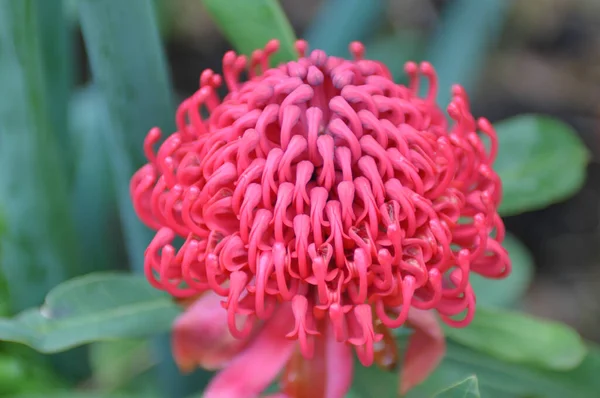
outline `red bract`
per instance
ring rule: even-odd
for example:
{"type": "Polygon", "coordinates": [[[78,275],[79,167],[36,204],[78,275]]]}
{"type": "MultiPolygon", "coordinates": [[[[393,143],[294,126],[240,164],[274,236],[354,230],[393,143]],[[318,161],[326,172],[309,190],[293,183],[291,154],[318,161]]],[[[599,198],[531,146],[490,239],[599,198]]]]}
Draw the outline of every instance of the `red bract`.
{"type": "Polygon", "coordinates": [[[155,154],[153,147],[160,139],[160,130],[152,129],[144,142],[148,163],[135,174],[130,185],[136,213],[149,227],[159,230],[146,251],[145,273],[151,284],[178,297],[188,297],[210,290],[222,297],[231,335],[246,340],[259,324],[288,307],[292,311],[286,337],[298,340],[304,357],[312,357],[321,335],[332,335],[332,341],[352,344],[363,364],[370,365],[376,355],[376,343],[385,337],[385,328],[398,328],[406,322],[410,309],[435,310],[448,325],[459,327],[469,324],[475,309],[475,297],[468,278],[471,271],[492,279],[507,276],[511,264],[503,247],[504,227],[497,210],[501,197],[501,182],[491,167],[497,152],[497,136],[487,119],[475,120],[470,112],[468,98],[460,86],[452,87],[453,99],[447,109],[451,124],[435,103],[438,83],[432,65],[409,63],[404,68],[410,79],[408,87],[394,83],[387,68],[379,62],[363,59],[364,47],[358,42],[349,46],[355,60],[346,60],[315,50],[308,54],[306,42],[297,41],[298,60],[269,69],[269,57],[279,45],[273,40],[262,50],[255,51],[248,64],[246,58],[229,51],[223,58],[223,78],[230,92],[221,101],[216,92],[223,79],[208,69],[201,74],[200,89],[180,105],[176,117],[178,131],[167,138],[155,154]],[[429,85],[425,98],[417,96],[423,76],[429,85]],[[171,243],[177,234],[186,241],[178,250],[171,243]],[[240,80],[245,69],[250,79],[240,80]]]}

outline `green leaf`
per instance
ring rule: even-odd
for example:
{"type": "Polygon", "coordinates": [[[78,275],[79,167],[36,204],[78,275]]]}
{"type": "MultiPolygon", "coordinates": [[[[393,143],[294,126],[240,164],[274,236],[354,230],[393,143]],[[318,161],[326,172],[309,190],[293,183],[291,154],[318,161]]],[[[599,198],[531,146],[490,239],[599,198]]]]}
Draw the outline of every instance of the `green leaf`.
{"type": "Polygon", "coordinates": [[[28,393],[12,396],[12,398],[161,398],[158,394],[148,395],[147,393],[141,394],[117,393],[92,392],[82,391],[79,392],[70,390],[40,393],[31,394],[33,393],[28,393]]]}
{"type": "Polygon", "coordinates": [[[90,346],[90,358],[93,375],[93,382],[96,388],[102,389],[104,391],[113,391],[125,385],[137,376],[146,371],[157,363],[153,358],[149,341],[145,340],[121,340],[119,341],[101,342],[95,343],[90,346]]]}
{"type": "Polygon", "coordinates": [[[25,365],[22,361],[17,358],[3,354],[0,354],[0,395],[5,396],[19,391],[21,384],[25,384],[27,380],[25,365]]]}
{"type": "Polygon", "coordinates": [[[579,190],[585,181],[586,167],[590,157],[585,146],[571,127],[560,121],[547,116],[520,115],[495,124],[499,145],[498,157],[493,167],[502,179],[504,194],[500,210],[503,215],[514,215],[530,210],[537,210],[567,198],[579,190]]]}
{"type": "Polygon", "coordinates": [[[67,385],[52,372],[57,369],[52,369],[45,361],[40,359],[37,355],[33,357],[26,355],[18,355],[10,350],[7,352],[0,352],[0,396],[4,397],[8,396],[13,397],[18,393],[36,393],[53,391],[59,388],[63,388],[67,385]]]}
{"type": "Polygon", "coordinates": [[[430,397],[438,391],[456,380],[475,374],[478,379],[481,396],[488,398],[556,398],[574,397],[581,398],[596,398],[600,389],[600,379],[597,374],[600,367],[600,350],[596,347],[590,347],[590,351],[584,360],[577,368],[567,371],[555,371],[545,370],[525,365],[507,363],[457,344],[450,343],[447,354],[441,365],[427,381],[410,392],[406,398],[417,398],[430,397]]]}
{"type": "MultiPolygon", "coordinates": [[[[375,397],[380,398],[397,398],[399,389],[400,380],[399,376],[400,368],[393,370],[384,370],[376,366],[365,367],[355,358],[353,381],[350,395],[346,398],[356,398],[360,397],[367,398],[375,397]]],[[[397,341],[398,358],[402,358],[405,351],[409,336],[413,333],[412,329],[405,327],[402,327],[391,330],[397,341]]]]}
{"type": "Polygon", "coordinates": [[[273,64],[290,61],[297,58],[294,43],[296,39],[292,28],[277,0],[255,0],[251,1],[243,0],[203,0],[204,6],[218,27],[237,51],[242,54],[249,55],[256,49],[262,48],[270,39],[278,39],[280,43],[280,50],[272,56],[273,64]]]}
{"type": "Polygon", "coordinates": [[[471,376],[437,393],[434,397],[441,398],[479,398],[480,396],[478,381],[476,376],[471,376]]]}
{"type": "Polygon", "coordinates": [[[143,253],[152,235],[135,216],[129,195],[129,181],[135,169],[143,163],[143,141],[150,128],[158,125],[167,133],[172,132],[174,116],[171,90],[164,53],[162,49],[152,2],[143,0],[112,1],[80,0],[79,7],[82,30],[90,60],[94,82],[102,95],[107,114],[109,127],[105,134],[115,185],[118,189],[118,203],[131,265],[135,269],[140,270],[143,266],[143,253]]]}
{"type": "Polygon", "coordinates": [[[322,49],[329,55],[348,57],[348,46],[353,41],[366,41],[375,33],[383,18],[387,7],[387,0],[372,0],[368,1],[358,0],[328,0],[323,3],[311,24],[306,30],[304,37],[312,48],[322,49]]]}
{"type": "Polygon", "coordinates": [[[153,289],[142,276],[113,273],[99,273],[76,278],[59,285],[49,293],[43,306],[39,309],[32,309],[25,311],[12,319],[0,319],[0,339],[25,344],[45,353],[62,351],[76,346],[95,341],[152,336],[169,330],[172,322],[179,312],[177,305],[164,293],[153,289]]]}
{"type": "Polygon", "coordinates": [[[126,141],[128,151],[137,167],[144,162],[142,144],[147,133],[153,126],[159,126],[168,133],[173,126],[174,112],[170,82],[164,53],[157,28],[154,3],[144,0],[113,1],[79,0],[79,8],[83,35],[89,56],[94,82],[98,87],[106,100],[112,125],[126,141]]]}
{"type": "MultiPolygon", "coordinates": [[[[0,317],[9,316],[11,307],[9,301],[10,301],[8,285],[1,266],[0,264],[0,317]]],[[[1,244],[3,243],[1,239],[6,230],[6,226],[4,214],[0,206],[0,254],[2,250],[1,244]]]]}
{"type": "Polygon", "coordinates": [[[0,317],[5,317],[10,315],[10,303],[8,287],[4,276],[0,272],[0,317]]]}
{"type": "Polygon", "coordinates": [[[396,82],[401,82],[406,81],[406,76],[404,70],[405,63],[409,61],[417,61],[421,59],[423,55],[423,49],[426,37],[421,32],[414,30],[403,30],[390,35],[379,37],[367,43],[366,50],[366,58],[377,60],[384,63],[391,72],[396,82]]]}
{"type": "MultiPolygon", "coordinates": [[[[63,0],[34,0],[35,7],[39,10],[39,31],[43,63],[44,81],[46,85],[46,93],[50,111],[50,120],[54,128],[54,133],[60,146],[67,154],[71,148],[68,133],[68,108],[70,92],[73,85],[73,51],[74,44],[70,38],[74,36],[71,28],[72,24],[68,20],[63,0]]],[[[60,159],[69,174],[72,169],[71,156],[64,156],[60,159]]]]}
{"type": "Polygon", "coordinates": [[[180,370],[172,359],[171,340],[170,336],[165,335],[157,339],[154,345],[155,353],[162,359],[157,370],[158,376],[157,380],[163,392],[163,396],[169,396],[169,398],[180,398],[196,397],[198,392],[203,390],[209,383],[214,373],[200,368],[191,374],[182,375],[180,370]]]}
{"type": "Polygon", "coordinates": [[[362,366],[356,359],[355,361],[353,380],[351,392],[347,398],[369,398],[373,397],[382,398],[397,398],[399,395],[399,373],[396,371],[384,371],[376,366],[366,367],[362,366]]]}
{"type": "Polygon", "coordinates": [[[482,307],[478,307],[474,319],[468,327],[461,329],[445,327],[446,336],[450,339],[510,363],[521,363],[552,370],[566,370],[574,368],[580,364],[586,355],[586,348],[581,338],[576,331],[565,325],[557,322],[535,318],[525,314],[482,307]]]}
{"type": "Polygon", "coordinates": [[[586,176],[586,166],[590,158],[588,151],[573,129],[561,121],[546,116],[520,115],[495,124],[499,142],[499,152],[494,167],[502,179],[504,193],[500,211],[505,216],[543,208],[553,203],[561,201],[571,196],[582,187],[586,176]]]}
{"type": "Polygon", "coordinates": [[[360,394],[352,388],[351,388],[346,395],[345,398],[360,398],[363,396],[360,394]]]}
{"type": "Polygon", "coordinates": [[[512,271],[508,277],[500,280],[485,278],[472,272],[469,277],[477,298],[477,304],[489,307],[514,307],[525,294],[531,282],[534,272],[534,268],[533,259],[527,248],[515,237],[511,234],[507,234],[503,245],[507,250],[510,256],[512,263],[512,271]]]}
{"type": "Polygon", "coordinates": [[[39,25],[39,11],[34,0],[17,1],[0,1],[0,85],[4,94],[0,100],[0,203],[6,219],[6,232],[1,238],[0,263],[3,267],[10,291],[12,310],[17,311],[33,306],[42,301],[49,289],[69,277],[78,274],[79,246],[70,214],[66,180],[60,163],[55,131],[50,114],[41,47],[39,25]]]}
{"type": "Polygon", "coordinates": [[[86,254],[86,261],[83,266],[85,272],[108,270],[117,263],[115,239],[118,219],[114,190],[112,183],[106,136],[109,130],[108,117],[103,101],[97,89],[93,87],[87,87],[76,92],[71,100],[70,109],[70,129],[77,155],[74,161],[76,165],[72,187],[72,213],[83,250],[86,254]]]}
{"type": "MultiPolygon", "coordinates": [[[[481,396],[487,398],[563,398],[567,397],[588,398],[596,398],[600,387],[600,379],[597,375],[600,364],[600,349],[595,346],[588,347],[589,351],[583,362],[576,368],[566,371],[556,371],[543,369],[524,364],[508,363],[449,340],[447,353],[442,363],[426,381],[409,392],[405,398],[422,398],[431,397],[460,380],[476,375],[481,396]]],[[[365,368],[358,364],[355,367],[353,385],[347,398],[397,398],[398,372],[380,370],[375,366],[365,368]]],[[[399,355],[404,351],[406,344],[406,335],[402,334],[398,339],[399,355]]]]}
{"type": "Polygon", "coordinates": [[[431,40],[425,59],[430,62],[436,69],[439,81],[438,103],[443,107],[449,105],[452,84],[462,84],[469,93],[475,84],[480,71],[484,64],[489,48],[493,46],[500,34],[503,23],[511,3],[505,0],[488,0],[482,1],[460,0],[446,2],[440,22],[431,40]]]}
{"type": "Polygon", "coordinates": [[[157,22],[161,36],[166,39],[172,35],[174,26],[178,21],[176,20],[175,9],[180,5],[169,0],[152,0],[154,4],[156,16],[157,16],[157,22]]]}

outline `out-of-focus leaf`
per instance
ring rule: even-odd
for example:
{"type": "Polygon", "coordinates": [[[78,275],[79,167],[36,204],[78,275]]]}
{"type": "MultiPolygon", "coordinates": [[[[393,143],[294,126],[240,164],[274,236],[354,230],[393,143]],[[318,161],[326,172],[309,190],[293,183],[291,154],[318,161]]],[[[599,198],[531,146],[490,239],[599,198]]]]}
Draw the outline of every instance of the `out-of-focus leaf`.
{"type": "Polygon", "coordinates": [[[173,27],[173,25],[177,22],[174,18],[174,9],[179,5],[170,0],[153,0],[156,14],[157,18],[157,22],[162,38],[168,38],[171,34],[173,27]]]}
{"type": "Polygon", "coordinates": [[[477,377],[475,376],[471,376],[437,393],[434,397],[437,398],[478,398],[481,396],[480,394],[477,377]]]}
{"type": "Polygon", "coordinates": [[[353,389],[352,389],[346,394],[345,398],[360,398],[362,397],[358,392],[353,389]]]}
{"type": "Polygon", "coordinates": [[[504,0],[482,0],[478,1],[466,0],[454,0],[446,2],[439,26],[431,40],[425,59],[433,64],[437,71],[439,82],[438,103],[444,107],[449,104],[451,92],[451,85],[457,83],[461,84],[470,92],[474,85],[486,58],[488,50],[498,38],[505,18],[512,2],[504,0]]]}
{"type": "Polygon", "coordinates": [[[50,291],[42,308],[24,311],[13,319],[0,319],[0,339],[26,344],[42,352],[59,352],[86,343],[106,340],[152,336],[167,330],[180,310],[169,296],[151,287],[143,277],[126,274],[110,273],[99,273],[76,278],[63,283],[50,291]]]}
{"type": "Polygon", "coordinates": [[[172,359],[171,340],[171,336],[166,334],[159,337],[155,346],[155,351],[162,359],[158,369],[158,381],[163,391],[167,392],[169,396],[175,398],[194,397],[198,395],[198,391],[202,391],[204,387],[208,384],[214,373],[200,368],[191,373],[183,375],[180,370],[172,359]]]}
{"type": "Polygon", "coordinates": [[[539,209],[567,198],[579,190],[585,181],[587,164],[590,157],[585,146],[571,127],[560,121],[546,116],[532,115],[520,115],[495,124],[499,142],[499,152],[494,167],[502,179],[504,194],[500,210],[503,215],[513,215],[526,211],[539,209]]]}
{"type": "Polygon", "coordinates": [[[77,165],[72,186],[72,212],[83,251],[86,255],[86,260],[83,266],[86,272],[107,270],[114,266],[116,249],[115,238],[118,220],[114,192],[111,179],[111,170],[106,146],[107,142],[106,136],[108,129],[108,116],[100,95],[93,87],[88,87],[79,91],[73,96],[70,107],[70,127],[73,137],[78,144],[76,150],[78,154],[75,160],[77,165]]]}
{"type": "Polygon", "coordinates": [[[68,277],[78,273],[79,247],[70,216],[66,183],[59,160],[59,155],[48,102],[38,26],[38,10],[33,0],[17,1],[0,1],[0,85],[4,94],[0,102],[0,205],[3,209],[6,220],[7,231],[1,238],[2,249],[0,259],[10,290],[12,309],[16,311],[33,306],[42,301],[48,290],[68,277]]]}
{"type": "Polygon", "coordinates": [[[272,56],[272,63],[276,64],[298,58],[294,47],[295,37],[293,30],[278,1],[274,0],[255,0],[251,1],[243,0],[202,0],[207,11],[229,41],[239,53],[249,55],[256,49],[262,48],[270,39],[278,39],[280,43],[280,50],[272,56]]]}
{"type": "Polygon", "coordinates": [[[365,41],[378,31],[375,29],[379,26],[386,10],[387,0],[372,0],[368,1],[358,0],[325,0],[311,24],[306,30],[304,37],[312,48],[318,48],[324,50],[329,55],[348,57],[348,44],[353,41],[365,41]]]}
{"type": "MultiPolygon", "coordinates": [[[[588,354],[579,366],[567,371],[545,370],[531,365],[508,363],[478,351],[473,350],[450,340],[448,344],[447,354],[439,368],[423,383],[409,392],[405,398],[425,398],[433,396],[449,386],[474,375],[477,376],[481,396],[487,398],[563,398],[567,397],[588,398],[595,398],[600,388],[600,380],[597,376],[597,371],[600,367],[600,349],[595,346],[588,347],[588,354]]],[[[397,397],[398,371],[384,371],[375,366],[366,369],[358,364],[355,368],[353,386],[347,398],[397,397]]],[[[399,357],[404,352],[408,335],[405,328],[396,329],[399,357]]]]}
{"type": "Polygon", "coordinates": [[[589,353],[581,364],[576,368],[568,371],[551,371],[518,364],[504,362],[484,354],[456,344],[449,344],[447,355],[442,364],[427,381],[410,392],[406,398],[417,398],[430,397],[438,391],[458,379],[464,378],[474,374],[477,375],[482,398],[563,398],[567,397],[588,398],[596,398],[600,389],[600,379],[597,372],[600,367],[600,349],[591,346],[589,353]]]}
{"type": "Polygon", "coordinates": [[[0,396],[5,397],[13,397],[19,393],[37,393],[54,391],[59,388],[63,388],[67,385],[54,374],[49,366],[43,361],[36,360],[38,356],[19,355],[14,353],[12,349],[8,351],[0,353],[0,396]]]}
{"type": "Polygon", "coordinates": [[[155,11],[153,3],[145,0],[112,1],[80,0],[79,6],[82,30],[91,65],[94,81],[106,100],[111,124],[126,141],[127,149],[136,167],[144,162],[142,143],[150,128],[158,126],[169,132],[173,125],[174,110],[167,66],[156,23],[155,11]]]}
{"type": "Polygon", "coordinates": [[[21,384],[25,384],[27,381],[27,377],[23,363],[17,358],[11,356],[0,354],[0,396],[6,396],[10,394],[13,394],[19,391],[21,384]]]}
{"type": "MultiPolygon", "coordinates": [[[[0,317],[9,316],[10,312],[9,291],[6,279],[3,273],[2,265],[0,263],[0,317]]],[[[1,207],[0,210],[0,254],[2,250],[2,241],[1,239],[6,230],[6,225],[4,215],[1,207]]]]}
{"type": "Polygon", "coordinates": [[[119,206],[132,268],[140,270],[143,265],[143,252],[151,235],[134,214],[129,195],[128,183],[136,167],[143,163],[143,140],[149,129],[157,125],[167,132],[171,132],[174,116],[172,97],[166,63],[157,28],[153,3],[145,0],[111,1],[81,0],[79,6],[83,34],[89,56],[95,84],[103,96],[107,109],[109,129],[105,131],[115,184],[118,188],[119,206]]]}
{"type": "Polygon", "coordinates": [[[535,318],[529,315],[482,307],[478,307],[474,319],[468,327],[459,329],[455,328],[445,327],[445,332],[447,337],[464,345],[486,353],[506,362],[527,364],[551,370],[568,370],[574,368],[580,364],[586,355],[586,348],[581,338],[576,331],[565,325],[557,322],[535,318]]]}
{"type": "Polygon", "coordinates": [[[10,312],[10,308],[9,293],[5,278],[0,271],[0,317],[4,317],[9,316],[10,312]]]}
{"type": "Polygon", "coordinates": [[[43,63],[44,80],[46,87],[47,102],[50,110],[50,120],[54,128],[53,132],[62,150],[61,160],[69,176],[71,175],[72,167],[70,152],[71,146],[68,134],[68,106],[70,93],[73,83],[73,67],[72,44],[70,39],[71,23],[68,22],[63,0],[34,0],[35,7],[39,10],[39,31],[43,63]]]}
{"type": "MultiPolygon", "coordinates": [[[[161,385],[160,380],[157,376],[157,373],[161,373],[164,368],[155,366],[157,364],[161,361],[153,351],[152,355],[153,361],[147,364],[148,368],[146,371],[140,373],[129,380],[115,391],[134,395],[142,397],[154,397],[156,396],[162,398],[167,396],[170,397],[176,395],[172,392],[183,388],[180,386],[173,386],[168,390],[163,391],[160,387],[161,385]]],[[[196,388],[193,395],[189,398],[197,397],[202,388],[196,388]]],[[[152,349],[154,344],[151,340],[147,348],[152,349]]],[[[182,382],[178,379],[171,379],[171,381],[182,382]]],[[[107,390],[105,389],[101,391],[112,392],[112,390],[107,390]]]]}
{"type": "Polygon", "coordinates": [[[407,61],[418,61],[422,58],[425,39],[422,34],[416,31],[404,30],[391,35],[388,35],[374,39],[367,44],[367,58],[377,60],[384,63],[391,72],[396,82],[401,82],[405,80],[404,66],[407,61]]]}
{"type": "Polygon", "coordinates": [[[105,391],[112,391],[127,384],[131,380],[151,367],[156,364],[152,356],[149,340],[123,340],[118,341],[93,343],[90,347],[90,358],[93,375],[93,381],[95,386],[105,391]]]}
{"type": "Polygon", "coordinates": [[[11,398],[161,398],[159,394],[148,395],[147,393],[139,394],[118,393],[118,392],[113,393],[95,392],[65,390],[63,391],[59,391],[48,393],[26,393],[13,396],[11,398]]]}
{"type": "MultiPolygon", "coordinates": [[[[350,393],[346,398],[369,398],[373,397],[384,398],[397,398],[399,393],[400,374],[401,366],[409,336],[413,333],[412,329],[402,327],[391,330],[397,342],[399,363],[396,370],[383,370],[377,366],[363,367],[356,358],[355,363],[353,381],[350,393]]],[[[451,382],[439,388],[447,387],[451,382]]]]}
{"type": "Polygon", "coordinates": [[[397,398],[399,395],[399,375],[398,371],[386,371],[381,369],[376,366],[366,367],[362,366],[357,360],[355,364],[352,387],[350,395],[346,398],[369,398],[373,397],[382,398],[397,398]]]}
{"type": "Polygon", "coordinates": [[[478,305],[497,307],[514,307],[524,295],[528,288],[533,277],[534,269],[533,259],[527,248],[515,237],[511,234],[507,234],[503,245],[507,250],[510,256],[512,263],[512,271],[508,277],[500,280],[485,278],[472,272],[469,277],[472,286],[476,294],[478,305]]]}

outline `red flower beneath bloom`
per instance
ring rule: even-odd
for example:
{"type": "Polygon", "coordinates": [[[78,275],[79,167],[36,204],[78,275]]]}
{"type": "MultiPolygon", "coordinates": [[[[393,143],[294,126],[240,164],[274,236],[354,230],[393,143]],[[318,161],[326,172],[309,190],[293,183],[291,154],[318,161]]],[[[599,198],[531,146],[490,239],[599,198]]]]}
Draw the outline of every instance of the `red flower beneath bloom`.
{"type": "MultiPolygon", "coordinates": [[[[159,230],[146,251],[145,272],[151,284],[181,298],[211,291],[222,298],[222,323],[215,323],[210,331],[217,341],[223,334],[220,325],[227,323],[230,335],[240,340],[239,347],[226,346],[242,357],[231,362],[232,368],[254,345],[265,341],[265,332],[283,357],[272,378],[293,354],[287,344],[277,345],[282,338],[297,340],[304,358],[326,358],[331,347],[339,358],[347,356],[347,345],[354,346],[361,362],[367,366],[381,358],[390,328],[401,327],[417,310],[435,310],[449,326],[466,326],[474,315],[475,297],[468,278],[471,271],[490,278],[504,278],[510,271],[510,260],[501,245],[505,230],[497,211],[501,196],[501,182],[491,167],[497,152],[497,136],[487,119],[473,119],[464,89],[455,85],[448,113],[453,122],[450,126],[436,103],[437,81],[432,65],[408,63],[405,68],[410,80],[408,88],[394,83],[387,68],[379,62],[363,59],[364,49],[360,43],[351,43],[352,61],[326,55],[319,49],[307,54],[306,42],[296,42],[300,59],[269,69],[269,57],[279,46],[274,40],[248,60],[229,51],[223,58],[223,76],[230,93],[220,101],[216,92],[223,79],[208,69],[201,74],[200,90],[181,104],[176,115],[178,131],[167,138],[155,154],[152,148],[160,139],[160,130],[152,129],[144,142],[149,163],[135,174],[130,185],[136,214],[151,228],[159,230]],[[430,83],[425,99],[418,96],[421,75],[430,83]],[[177,234],[186,240],[178,250],[171,243],[177,234]],[[240,77],[246,67],[250,80],[241,83],[240,77]],[[208,110],[209,118],[203,118],[201,108],[208,110]]],[[[243,394],[255,397],[265,386],[260,383],[243,394]]],[[[321,385],[331,385],[331,371],[321,385]]]]}

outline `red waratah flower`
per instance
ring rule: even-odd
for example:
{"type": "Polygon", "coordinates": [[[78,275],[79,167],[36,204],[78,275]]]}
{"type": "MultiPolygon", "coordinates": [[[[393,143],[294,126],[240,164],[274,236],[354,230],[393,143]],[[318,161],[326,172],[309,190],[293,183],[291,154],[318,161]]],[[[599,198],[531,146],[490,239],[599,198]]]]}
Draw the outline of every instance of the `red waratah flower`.
{"type": "Polygon", "coordinates": [[[463,88],[454,85],[452,102],[447,108],[452,124],[436,105],[437,79],[430,63],[407,63],[405,70],[411,80],[408,87],[394,83],[387,68],[379,62],[363,59],[364,47],[356,42],[350,45],[353,61],[330,56],[317,49],[307,54],[307,43],[296,42],[299,59],[269,69],[269,56],[278,49],[278,41],[271,41],[249,59],[229,51],[223,58],[223,78],[230,93],[220,100],[216,91],[223,79],[208,69],[201,74],[199,90],[180,105],[176,117],[178,131],[167,138],[155,154],[153,148],[162,134],[157,128],[150,131],[143,146],[149,162],[134,175],[130,186],[136,213],[149,227],[158,230],[145,255],[145,272],[151,284],[179,298],[199,297],[177,321],[174,331],[174,355],[183,370],[198,364],[210,368],[224,367],[205,392],[206,397],[257,397],[283,369],[282,397],[343,397],[352,379],[351,345],[364,365],[394,366],[396,351],[389,329],[407,325],[414,329],[402,368],[402,392],[424,379],[438,363],[446,345],[432,309],[450,326],[461,327],[469,323],[475,311],[475,296],[468,280],[471,271],[490,278],[502,278],[510,272],[510,260],[501,246],[505,229],[497,211],[501,196],[501,182],[491,167],[497,152],[497,136],[487,119],[474,120],[463,88]],[[418,96],[421,75],[428,81],[428,92],[424,98],[418,96]],[[176,236],[186,239],[178,250],[171,244],[176,236]],[[249,80],[240,81],[245,71],[249,80]]]}

